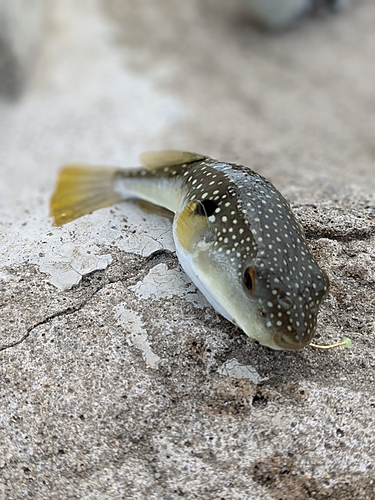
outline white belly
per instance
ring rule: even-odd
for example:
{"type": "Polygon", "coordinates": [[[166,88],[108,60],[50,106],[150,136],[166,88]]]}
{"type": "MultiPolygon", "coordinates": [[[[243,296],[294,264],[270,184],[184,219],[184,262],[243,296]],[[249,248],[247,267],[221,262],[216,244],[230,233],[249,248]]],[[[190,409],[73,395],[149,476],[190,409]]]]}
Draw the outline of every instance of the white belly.
{"type": "Polygon", "coordinates": [[[210,304],[212,305],[217,312],[227,319],[232,322],[232,317],[226,310],[219,298],[212,292],[214,284],[213,280],[210,284],[208,275],[204,273],[204,270],[198,270],[194,263],[193,254],[187,253],[183,247],[180,244],[178,240],[174,235],[177,256],[182,267],[191,280],[202,293],[210,304]]]}

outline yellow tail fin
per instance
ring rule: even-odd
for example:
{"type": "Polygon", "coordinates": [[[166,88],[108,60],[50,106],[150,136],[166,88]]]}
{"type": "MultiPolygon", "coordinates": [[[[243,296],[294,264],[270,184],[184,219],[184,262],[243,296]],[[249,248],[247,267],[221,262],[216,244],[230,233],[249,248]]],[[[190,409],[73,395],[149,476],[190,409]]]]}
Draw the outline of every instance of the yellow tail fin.
{"type": "Polygon", "coordinates": [[[98,209],[106,207],[118,202],[122,199],[121,195],[114,191],[114,180],[117,169],[108,167],[94,167],[77,164],[72,164],[64,167],[60,172],[56,189],[50,203],[50,213],[53,218],[53,224],[58,226],[64,224],[98,209]]]}

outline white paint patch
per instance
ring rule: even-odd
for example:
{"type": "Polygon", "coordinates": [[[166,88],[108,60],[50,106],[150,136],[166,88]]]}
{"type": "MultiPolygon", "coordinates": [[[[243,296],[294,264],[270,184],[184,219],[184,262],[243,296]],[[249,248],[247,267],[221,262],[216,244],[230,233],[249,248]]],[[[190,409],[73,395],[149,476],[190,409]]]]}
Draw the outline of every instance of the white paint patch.
{"type": "Polygon", "coordinates": [[[130,346],[134,346],[143,352],[147,365],[154,369],[157,367],[161,360],[161,358],[152,351],[150,344],[147,340],[147,332],[144,328],[140,317],[132,310],[126,308],[126,303],[121,303],[113,308],[117,319],[117,324],[123,327],[127,334],[127,341],[130,346]]]}
{"type": "Polygon", "coordinates": [[[187,276],[178,269],[170,269],[163,263],[153,267],[144,279],[133,286],[127,287],[132,291],[141,299],[153,299],[170,298],[177,295],[192,303],[197,307],[202,309],[206,307],[210,307],[210,305],[203,296],[190,281],[187,276]]]}
{"type": "Polygon", "coordinates": [[[48,281],[53,285],[61,290],[68,290],[79,283],[83,276],[88,274],[96,270],[104,270],[112,261],[112,256],[108,254],[104,255],[98,255],[99,248],[95,246],[84,247],[66,243],[60,247],[52,248],[45,254],[34,256],[29,259],[29,263],[38,265],[41,272],[49,275],[48,281]]]}
{"type": "Polygon", "coordinates": [[[254,383],[254,384],[258,384],[263,381],[268,380],[268,377],[262,377],[253,366],[249,365],[241,365],[235,358],[225,362],[222,366],[218,368],[217,372],[221,375],[229,377],[235,379],[247,379],[254,383]]]}
{"type": "Polygon", "coordinates": [[[92,243],[95,242],[95,248],[111,245],[122,251],[147,257],[155,251],[165,249],[171,251],[175,250],[173,238],[171,221],[153,214],[146,214],[140,209],[128,202],[127,202],[120,205],[113,215],[110,209],[103,209],[81,218],[63,227],[51,227],[51,221],[47,216],[48,210],[45,206],[45,217],[24,217],[22,224],[11,224],[6,233],[0,233],[0,252],[2,256],[0,267],[7,267],[17,265],[27,261],[41,266],[45,258],[39,256],[50,252],[62,254],[62,248],[73,246],[87,247],[88,252],[92,250],[92,243]],[[126,224],[124,221],[125,214],[127,218],[126,224]]]}

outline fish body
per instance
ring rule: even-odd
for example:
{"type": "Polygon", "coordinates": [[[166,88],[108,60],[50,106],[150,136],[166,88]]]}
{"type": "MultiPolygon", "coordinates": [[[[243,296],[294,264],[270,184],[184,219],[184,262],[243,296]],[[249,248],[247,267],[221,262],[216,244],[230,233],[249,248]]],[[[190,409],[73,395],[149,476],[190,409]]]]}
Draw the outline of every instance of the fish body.
{"type": "Polygon", "coordinates": [[[141,199],[174,213],[173,232],[177,255],[182,267],[216,310],[227,319],[241,328],[248,336],[273,349],[296,350],[310,343],[315,330],[318,310],[328,290],[328,278],[309,251],[302,228],[295,218],[286,200],[269,181],[247,167],[221,162],[199,154],[171,151],[145,154],[140,157],[145,168],[119,169],[102,167],[68,166],[61,172],[56,191],[51,201],[51,210],[55,223],[59,225],[100,208],[125,199],[141,199]]]}

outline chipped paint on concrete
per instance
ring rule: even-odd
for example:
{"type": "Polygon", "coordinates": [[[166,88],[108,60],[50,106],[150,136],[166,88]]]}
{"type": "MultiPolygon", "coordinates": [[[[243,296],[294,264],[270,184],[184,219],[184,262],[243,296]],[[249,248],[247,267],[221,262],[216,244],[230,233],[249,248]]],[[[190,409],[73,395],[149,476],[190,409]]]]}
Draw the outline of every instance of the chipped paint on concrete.
{"type": "Polygon", "coordinates": [[[193,303],[195,307],[200,308],[210,307],[210,305],[189,279],[179,268],[169,269],[166,264],[161,263],[150,270],[146,277],[135,285],[127,288],[135,293],[138,298],[143,299],[153,299],[170,298],[177,295],[183,297],[189,302],[193,303]]]}
{"type": "Polygon", "coordinates": [[[151,350],[150,344],[147,340],[148,335],[146,330],[143,328],[143,324],[140,317],[132,310],[127,308],[126,302],[123,302],[114,307],[115,315],[117,319],[117,324],[124,328],[124,329],[127,334],[127,341],[130,346],[135,346],[143,352],[146,362],[151,368],[156,369],[161,360],[161,358],[151,350]]]}
{"type": "Polygon", "coordinates": [[[87,251],[98,253],[100,247],[113,246],[122,251],[146,257],[159,250],[175,251],[170,220],[151,214],[146,214],[131,202],[125,202],[113,208],[100,210],[70,223],[63,227],[52,227],[50,220],[45,216],[48,212],[47,206],[44,215],[38,215],[32,218],[26,217],[20,220],[19,224],[11,224],[6,234],[0,234],[0,252],[2,256],[1,266],[5,268],[28,262],[39,266],[42,273],[42,268],[47,269],[54,275],[59,271],[50,269],[51,264],[48,258],[49,254],[66,256],[69,260],[71,252],[69,248],[80,247],[84,248],[82,255],[87,251]]]}
{"type": "Polygon", "coordinates": [[[218,368],[217,373],[221,375],[229,377],[235,379],[247,379],[254,383],[254,384],[258,384],[263,381],[268,380],[268,377],[262,377],[253,366],[249,365],[243,365],[238,362],[234,357],[233,359],[226,361],[223,365],[218,368]]]}
{"type": "Polygon", "coordinates": [[[97,270],[104,270],[112,261],[112,256],[108,254],[103,255],[99,255],[100,249],[95,246],[79,246],[67,243],[58,248],[52,248],[45,254],[41,254],[36,258],[30,258],[29,263],[38,265],[41,272],[49,275],[48,281],[57,288],[61,290],[68,290],[79,283],[83,276],[97,270]]]}
{"type": "Polygon", "coordinates": [[[132,202],[126,202],[119,204],[115,209],[108,209],[100,210],[88,216],[73,222],[76,234],[85,222],[84,228],[87,232],[88,238],[98,241],[99,244],[106,245],[110,244],[125,252],[132,253],[146,257],[157,251],[162,250],[174,251],[175,249],[172,232],[172,225],[170,220],[154,214],[147,214],[132,202]]]}

